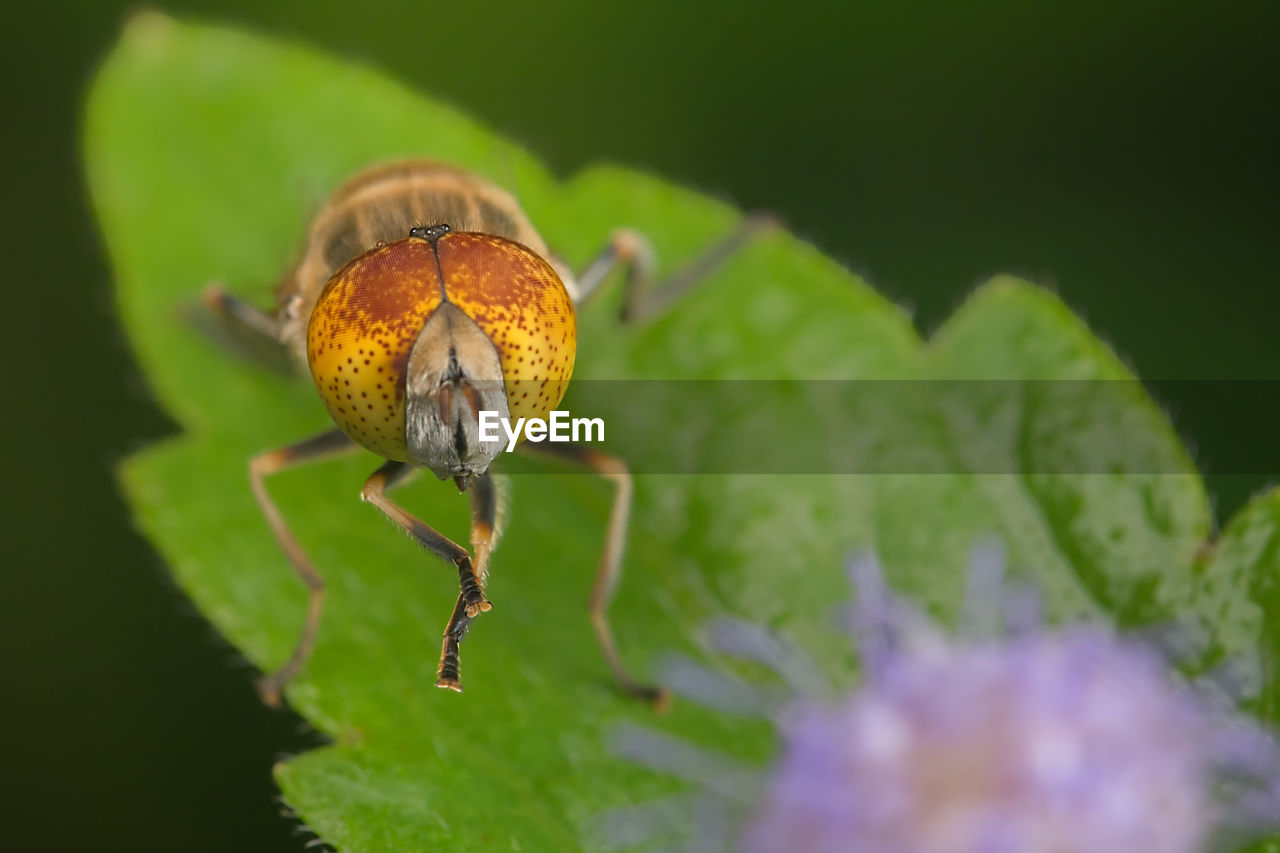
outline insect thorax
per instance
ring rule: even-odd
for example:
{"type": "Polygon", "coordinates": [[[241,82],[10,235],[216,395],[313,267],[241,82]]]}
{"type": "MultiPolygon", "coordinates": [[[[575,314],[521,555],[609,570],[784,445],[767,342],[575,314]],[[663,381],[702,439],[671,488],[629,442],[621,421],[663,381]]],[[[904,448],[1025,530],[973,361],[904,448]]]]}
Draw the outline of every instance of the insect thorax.
{"type": "Polygon", "coordinates": [[[297,361],[305,366],[307,323],[318,296],[333,273],[353,258],[380,243],[405,238],[414,226],[448,224],[453,231],[472,231],[494,234],[524,244],[546,259],[547,246],[509,193],[474,175],[448,165],[430,161],[404,161],[370,168],[349,179],[330,197],[310,227],[301,259],[285,278],[277,292],[282,341],[297,361]]]}

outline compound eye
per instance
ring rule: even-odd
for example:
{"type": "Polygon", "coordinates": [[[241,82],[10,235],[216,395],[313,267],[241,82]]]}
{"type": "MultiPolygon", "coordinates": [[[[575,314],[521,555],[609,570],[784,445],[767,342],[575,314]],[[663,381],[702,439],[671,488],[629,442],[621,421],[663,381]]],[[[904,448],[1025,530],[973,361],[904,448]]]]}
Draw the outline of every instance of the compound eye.
{"type": "Polygon", "coordinates": [[[576,318],[571,298],[554,268],[534,251],[519,243],[488,234],[453,231],[438,238],[436,247],[448,298],[472,318],[498,349],[511,418],[545,417],[560,403],[571,377],[576,354],[576,318]]]}
{"type": "Polygon", "coordinates": [[[313,310],[308,328],[307,355],[312,377],[328,412],[338,426],[355,441],[375,453],[392,460],[408,461],[405,433],[406,370],[411,349],[425,323],[442,301],[438,267],[431,245],[426,240],[408,239],[379,246],[353,259],[330,277],[313,310]]]}

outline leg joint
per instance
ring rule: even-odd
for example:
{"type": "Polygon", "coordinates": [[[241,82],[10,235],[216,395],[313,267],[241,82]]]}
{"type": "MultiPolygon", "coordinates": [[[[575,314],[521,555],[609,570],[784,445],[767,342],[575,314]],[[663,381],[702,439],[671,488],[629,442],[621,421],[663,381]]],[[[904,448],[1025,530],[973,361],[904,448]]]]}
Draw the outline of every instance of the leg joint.
{"type": "Polygon", "coordinates": [[[360,495],[361,501],[367,503],[375,503],[384,495],[386,484],[385,477],[379,473],[375,473],[366,481],[361,490],[360,495]]]}

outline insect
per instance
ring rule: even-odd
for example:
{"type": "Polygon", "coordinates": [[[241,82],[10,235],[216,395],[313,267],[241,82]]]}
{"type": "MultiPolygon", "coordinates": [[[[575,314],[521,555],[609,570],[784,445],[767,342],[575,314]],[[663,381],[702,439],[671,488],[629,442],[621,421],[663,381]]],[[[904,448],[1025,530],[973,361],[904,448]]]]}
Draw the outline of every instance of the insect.
{"type": "MultiPolygon", "coordinates": [[[[459,647],[473,619],[492,608],[485,593],[491,556],[498,541],[499,483],[488,470],[505,443],[480,440],[479,411],[542,418],[562,400],[576,359],[576,306],[589,297],[616,268],[625,270],[622,322],[637,322],[654,314],[725,259],[769,219],[751,216],[686,268],[659,286],[651,286],[654,255],[636,231],[616,230],[598,255],[577,277],[553,255],[511,195],[480,176],[441,162],[414,160],[381,164],[357,173],[336,190],[309,225],[299,260],[280,283],[274,312],[264,312],[215,284],[205,289],[204,303],[236,331],[281,344],[310,374],[335,426],[313,437],[250,457],[250,487],[275,537],[309,594],[306,621],[290,658],[258,683],[265,702],[278,705],[284,686],[301,671],[315,644],[325,593],[324,578],[294,536],[265,486],[268,476],[363,447],[386,460],[366,481],[360,494],[431,553],[457,569],[460,591],[445,630],[436,686],[461,692],[459,647]],[[392,502],[387,493],[424,467],[471,497],[470,552],[392,502]]],[[[542,444],[537,452],[557,455],[601,474],[616,484],[606,537],[589,603],[590,620],[605,660],[622,690],[661,706],[667,692],[630,674],[617,649],[606,613],[621,570],[633,485],[624,461],[583,445],[542,444]]]]}

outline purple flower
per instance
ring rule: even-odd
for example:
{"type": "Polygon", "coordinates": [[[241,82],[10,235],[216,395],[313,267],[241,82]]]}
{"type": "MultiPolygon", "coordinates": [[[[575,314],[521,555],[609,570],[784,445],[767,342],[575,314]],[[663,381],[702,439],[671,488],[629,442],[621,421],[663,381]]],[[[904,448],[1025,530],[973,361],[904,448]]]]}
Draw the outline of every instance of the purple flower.
{"type": "MultiPolygon", "coordinates": [[[[709,791],[725,803],[737,803],[738,827],[696,849],[731,849],[749,853],[1188,853],[1208,850],[1280,821],[1280,751],[1271,737],[1170,676],[1169,665],[1146,646],[1091,625],[1051,631],[1039,627],[1032,596],[1013,594],[1003,586],[1001,552],[987,548],[975,554],[965,636],[949,638],[907,603],[887,592],[874,557],[858,557],[851,567],[859,599],[852,616],[865,679],[857,691],[826,701],[801,694],[777,705],[761,692],[755,707],[774,708],[783,747],[774,766],[750,784],[744,769],[654,736],[632,757],[700,782],[705,792],[691,818],[696,827],[707,822],[709,791]]],[[[794,681],[799,659],[757,628],[738,624],[718,629],[718,646],[771,665],[794,681]]],[[[749,707],[742,686],[686,666],[674,680],[711,704],[749,707]]],[[[635,748],[646,737],[634,732],[627,736],[635,748]]]]}

